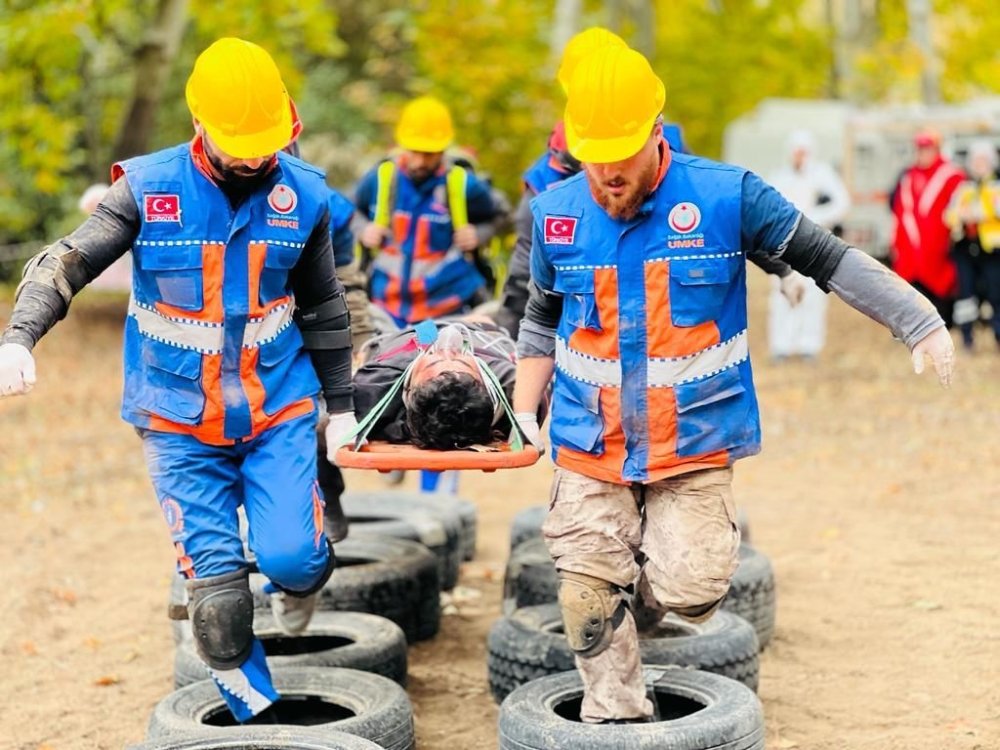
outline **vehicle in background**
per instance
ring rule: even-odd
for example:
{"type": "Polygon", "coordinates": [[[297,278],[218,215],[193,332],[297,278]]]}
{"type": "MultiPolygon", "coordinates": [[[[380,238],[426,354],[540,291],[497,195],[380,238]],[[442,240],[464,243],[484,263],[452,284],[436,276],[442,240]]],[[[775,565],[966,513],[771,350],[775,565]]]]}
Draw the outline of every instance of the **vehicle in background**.
{"type": "Polygon", "coordinates": [[[912,136],[921,128],[932,127],[942,134],[944,155],[963,166],[970,141],[984,137],[992,139],[1000,152],[1000,96],[931,107],[919,105],[886,105],[874,107],[861,107],[842,101],[820,100],[766,99],[754,110],[730,123],[724,134],[722,160],[748,168],[765,177],[786,163],[785,142],[792,129],[808,129],[816,135],[816,157],[830,162],[840,173],[851,195],[852,205],[841,229],[844,240],[880,258],[888,257],[892,226],[888,197],[901,173],[914,159],[912,136]]]}

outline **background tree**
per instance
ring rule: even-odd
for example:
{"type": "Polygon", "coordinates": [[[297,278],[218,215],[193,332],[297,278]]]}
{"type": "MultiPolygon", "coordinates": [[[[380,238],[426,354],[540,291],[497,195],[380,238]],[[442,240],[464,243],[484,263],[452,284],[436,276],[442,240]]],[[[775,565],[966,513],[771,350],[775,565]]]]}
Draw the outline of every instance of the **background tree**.
{"type": "MultiPolygon", "coordinates": [[[[254,40],[274,54],[304,120],[303,156],[328,169],[330,184],[347,189],[365,168],[392,146],[392,127],[406,98],[434,92],[452,106],[461,143],[476,148],[483,166],[512,197],[519,193],[521,171],[539,154],[564,101],[553,76],[561,45],[575,32],[596,23],[616,28],[629,43],[648,52],[667,86],[667,115],[682,124],[694,151],[717,156],[726,124],[768,96],[817,97],[834,93],[861,103],[920,101],[922,72],[928,56],[914,45],[907,14],[909,0],[419,0],[290,0],[189,2],[185,0],[8,0],[0,5],[0,244],[50,239],[74,217],[77,197],[88,183],[107,179],[109,165],[119,156],[159,148],[190,138],[191,126],[183,95],[184,83],[198,52],[221,35],[235,35],[254,40]]],[[[1000,92],[1000,19],[995,0],[933,0],[931,50],[940,63],[940,89],[945,102],[1000,92]]]]}

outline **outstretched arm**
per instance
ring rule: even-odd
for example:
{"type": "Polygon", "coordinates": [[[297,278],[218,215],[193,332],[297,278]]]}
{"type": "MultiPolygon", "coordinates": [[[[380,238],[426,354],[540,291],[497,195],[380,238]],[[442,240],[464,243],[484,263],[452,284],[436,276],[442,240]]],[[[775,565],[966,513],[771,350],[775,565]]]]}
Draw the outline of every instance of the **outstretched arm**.
{"type": "Polygon", "coordinates": [[[30,350],[47,331],[67,314],[72,297],[130,249],[139,231],[140,221],[138,208],[125,178],[121,177],[113,184],[92,214],[71,234],[46,247],[26,264],[21,282],[17,290],[15,307],[2,338],[3,343],[17,343],[30,350]]]}
{"type": "Polygon", "coordinates": [[[80,227],[66,237],[46,247],[26,264],[22,281],[15,294],[15,306],[8,325],[0,340],[0,396],[27,394],[35,384],[35,366],[31,350],[42,336],[67,314],[72,297],[129,249],[138,233],[140,224],[138,209],[126,180],[123,176],[115,182],[94,211],[80,227]]]}
{"type": "Polygon", "coordinates": [[[779,257],[796,271],[814,279],[823,292],[833,291],[849,305],[887,327],[911,349],[915,372],[922,373],[924,357],[931,357],[940,381],[945,386],[950,385],[954,360],[954,350],[941,318],[929,302],[900,277],[857,248],[853,248],[796,211],[775,189],[767,185],[755,175],[748,173],[743,181],[743,237],[748,253],[756,251],[779,257]]]}

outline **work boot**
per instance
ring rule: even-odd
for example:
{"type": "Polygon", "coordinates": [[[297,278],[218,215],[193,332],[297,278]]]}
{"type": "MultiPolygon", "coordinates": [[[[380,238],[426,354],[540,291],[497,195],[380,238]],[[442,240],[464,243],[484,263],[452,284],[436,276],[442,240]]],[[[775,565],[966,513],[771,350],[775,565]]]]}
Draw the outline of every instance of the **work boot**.
{"type": "Polygon", "coordinates": [[[305,596],[295,596],[283,591],[276,591],[270,595],[271,610],[277,625],[284,633],[290,636],[301,635],[307,628],[315,609],[318,592],[305,596]]]}
{"type": "Polygon", "coordinates": [[[335,543],[343,540],[348,536],[349,524],[342,508],[339,494],[330,499],[326,500],[324,512],[324,532],[331,543],[335,543]]]}

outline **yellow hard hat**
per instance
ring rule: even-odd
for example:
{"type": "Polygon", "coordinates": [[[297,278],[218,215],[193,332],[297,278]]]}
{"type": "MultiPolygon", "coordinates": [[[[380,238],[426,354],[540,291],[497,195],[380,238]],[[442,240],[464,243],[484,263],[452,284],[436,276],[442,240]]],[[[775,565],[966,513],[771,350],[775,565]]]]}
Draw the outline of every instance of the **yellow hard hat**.
{"type": "Polygon", "coordinates": [[[607,163],[625,160],[639,152],[650,135],[657,118],[661,113],[665,99],[664,85],[641,54],[626,47],[605,47],[584,58],[576,68],[570,82],[564,117],[567,142],[570,153],[583,163],[607,163]]]}
{"type": "Polygon", "coordinates": [[[199,121],[214,144],[228,156],[240,159],[258,158],[271,155],[288,145],[292,137],[292,118],[289,98],[274,60],[263,48],[238,38],[227,37],[218,40],[199,55],[186,85],[186,100],[193,117],[199,121]]]}
{"type": "Polygon", "coordinates": [[[454,140],[454,131],[450,112],[444,103],[432,96],[423,96],[410,101],[404,108],[395,131],[396,141],[401,148],[410,151],[433,153],[443,152],[454,140]]]}
{"type": "Polygon", "coordinates": [[[591,27],[577,34],[570,39],[563,52],[557,78],[563,90],[564,94],[568,93],[568,88],[573,72],[581,60],[597,50],[607,46],[613,46],[628,47],[621,37],[602,27],[591,27]]]}

